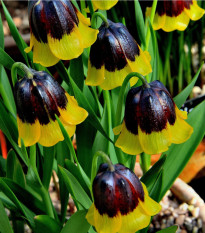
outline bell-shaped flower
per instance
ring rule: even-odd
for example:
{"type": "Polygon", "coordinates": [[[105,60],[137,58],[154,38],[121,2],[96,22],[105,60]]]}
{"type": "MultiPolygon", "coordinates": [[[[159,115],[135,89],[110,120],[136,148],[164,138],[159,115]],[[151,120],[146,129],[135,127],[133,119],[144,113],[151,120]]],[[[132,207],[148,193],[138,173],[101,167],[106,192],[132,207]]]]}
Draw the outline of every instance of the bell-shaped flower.
{"type": "MultiPolygon", "coordinates": [[[[158,1],[157,6],[155,17],[154,16],[153,29],[156,30],[161,29],[167,32],[169,32],[175,30],[184,31],[187,27],[189,23],[190,19],[195,21],[200,19],[204,14],[205,10],[199,7],[196,0],[181,0],[183,1],[175,0],[160,0],[162,1],[158,1]]],[[[147,10],[146,14],[149,15],[151,14],[151,8],[147,8],[147,10]]]]}
{"type": "Polygon", "coordinates": [[[122,125],[118,126],[114,129],[114,134],[120,134],[116,142],[116,146],[122,149],[126,153],[136,155],[142,152],[149,154],[154,154],[167,151],[171,143],[179,144],[185,142],[191,136],[193,129],[185,120],[187,117],[187,112],[179,110],[175,104],[170,94],[165,87],[160,81],[154,81],[149,84],[149,87],[141,86],[136,88],[132,88],[128,93],[126,101],[124,119],[122,125]]]}
{"type": "Polygon", "coordinates": [[[19,146],[21,143],[21,138],[23,139],[25,146],[30,146],[38,142],[39,143],[44,146],[53,146],[58,142],[64,140],[61,130],[55,117],[58,116],[65,128],[70,137],[75,133],[76,125],[84,121],[88,114],[86,110],[78,106],[78,104],[74,97],[69,95],[59,84],[58,82],[47,73],[43,71],[38,72],[33,70],[31,70],[33,77],[31,78],[24,77],[19,81],[15,84],[15,93],[14,91],[16,105],[17,109],[17,120],[19,136],[19,146]]]}
{"type": "Polygon", "coordinates": [[[71,2],[70,0],[51,0],[53,1],[37,0],[33,1],[29,0],[29,21],[31,34],[30,45],[26,50],[27,53],[33,50],[33,59],[34,63],[39,63],[44,66],[48,67],[56,64],[60,59],[65,60],[70,60],[77,57],[81,55],[84,49],[88,47],[94,43],[97,37],[98,30],[90,28],[90,20],[82,15],[71,2]]]}
{"type": "Polygon", "coordinates": [[[150,222],[151,216],[155,215],[161,210],[161,206],[156,202],[150,198],[147,190],[144,184],[142,184],[138,178],[131,170],[120,164],[113,165],[114,170],[109,168],[108,164],[101,164],[98,173],[94,179],[92,188],[93,190],[94,203],[91,206],[87,213],[86,218],[91,225],[93,225],[98,233],[134,233],[139,230],[143,228],[147,227],[150,222]]]}
{"type": "MultiPolygon", "coordinates": [[[[122,85],[123,82],[127,75],[132,72],[137,72],[143,75],[146,75],[152,71],[150,63],[151,58],[148,52],[142,50],[123,24],[121,23],[114,23],[108,20],[108,27],[104,22],[99,29],[99,34],[98,34],[96,42],[91,46],[90,55],[88,63],[88,70],[86,82],[87,85],[95,86],[99,85],[103,90],[109,90],[122,85]]],[[[135,77],[130,80],[131,85],[133,85],[137,82],[138,78],[135,77]]]]}

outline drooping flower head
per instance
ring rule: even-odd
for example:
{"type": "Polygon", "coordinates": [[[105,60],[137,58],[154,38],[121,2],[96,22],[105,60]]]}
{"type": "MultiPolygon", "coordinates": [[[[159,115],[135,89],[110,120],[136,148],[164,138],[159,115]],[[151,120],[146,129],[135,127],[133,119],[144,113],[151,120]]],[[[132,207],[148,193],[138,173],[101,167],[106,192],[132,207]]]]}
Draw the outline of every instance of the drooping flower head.
{"type": "Polygon", "coordinates": [[[98,30],[92,29],[89,27],[90,23],[90,20],[82,15],[71,2],[70,0],[36,0],[34,1],[29,1],[29,21],[31,33],[30,47],[26,49],[26,53],[33,49],[33,59],[34,63],[39,63],[46,67],[49,66],[55,65],[60,59],[65,60],[69,60],[77,57],[81,55],[83,51],[83,49],[88,47],[96,41],[98,30]]]}
{"type": "Polygon", "coordinates": [[[63,136],[57,121],[55,115],[57,115],[63,124],[70,137],[75,133],[76,125],[84,121],[88,114],[84,109],[78,106],[77,102],[74,97],[65,92],[65,90],[60,86],[56,80],[52,78],[49,74],[43,71],[38,72],[31,69],[34,77],[30,78],[25,77],[16,83],[14,92],[17,109],[17,120],[19,135],[19,146],[21,142],[21,137],[24,141],[25,146],[30,146],[38,142],[44,146],[50,146],[55,145],[57,142],[65,140],[63,136]]]}
{"type": "MultiPolygon", "coordinates": [[[[99,85],[102,89],[109,90],[122,85],[125,78],[129,73],[133,72],[137,72],[143,75],[150,73],[152,71],[150,63],[150,56],[148,52],[143,52],[132,36],[130,34],[125,26],[121,23],[114,23],[108,20],[109,25],[108,27],[103,23],[99,30],[96,42],[91,46],[90,55],[88,63],[88,72],[86,82],[87,86],[88,85],[94,86],[99,85]]],[[[133,85],[137,82],[138,78],[131,78],[131,85],[133,85]]]]}
{"type": "Polygon", "coordinates": [[[93,6],[94,6],[94,10],[99,9],[104,10],[108,10],[114,6],[119,1],[117,0],[105,0],[101,1],[97,0],[92,0],[93,6]]]}
{"type": "Polygon", "coordinates": [[[185,120],[187,117],[187,112],[178,109],[168,91],[160,81],[154,81],[147,87],[141,86],[130,90],[127,96],[126,102],[124,119],[122,125],[115,128],[114,130],[115,134],[120,134],[116,142],[116,146],[121,148],[126,153],[135,155],[144,152],[148,154],[154,154],[166,151],[171,144],[172,143],[180,144],[186,141],[191,136],[193,129],[185,120]]]}
{"type": "Polygon", "coordinates": [[[111,170],[107,164],[101,164],[98,173],[93,182],[93,190],[94,202],[90,208],[86,216],[89,223],[95,227],[98,233],[133,233],[140,229],[144,228],[149,224],[151,217],[159,212],[162,207],[156,202],[149,197],[147,190],[144,184],[142,184],[136,175],[130,170],[124,166],[120,164],[114,165],[114,170],[111,170]]]}
{"type": "MultiPolygon", "coordinates": [[[[172,30],[177,30],[184,31],[187,27],[189,23],[190,19],[195,21],[199,19],[204,15],[205,11],[197,5],[197,1],[195,0],[184,0],[180,1],[176,0],[161,0],[163,1],[158,1],[157,6],[155,17],[154,16],[153,29],[156,30],[161,29],[167,32],[174,31],[172,30]]],[[[150,15],[151,11],[151,7],[147,9],[147,14],[150,15]]]]}

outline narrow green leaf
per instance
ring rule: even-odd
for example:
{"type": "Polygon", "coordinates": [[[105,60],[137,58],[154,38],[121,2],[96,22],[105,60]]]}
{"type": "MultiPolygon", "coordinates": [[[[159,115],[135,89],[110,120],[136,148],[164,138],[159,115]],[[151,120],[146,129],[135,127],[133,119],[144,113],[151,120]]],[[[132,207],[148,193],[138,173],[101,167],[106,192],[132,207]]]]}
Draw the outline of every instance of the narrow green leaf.
{"type": "Polygon", "coordinates": [[[82,56],[79,56],[79,57],[70,61],[70,64],[69,68],[70,74],[72,78],[75,82],[81,91],[83,90],[84,82],[84,74],[83,65],[82,56]]]}
{"type": "Polygon", "coordinates": [[[28,208],[32,211],[38,213],[38,214],[43,213],[45,213],[45,209],[43,204],[42,199],[40,196],[36,195],[35,191],[32,189],[31,188],[29,192],[27,189],[23,188],[17,183],[13,181],[10,179],[6,178],[2,178],[2,179],[8,186],[16,196],[18,199],[20,201],[28,208]]]}
{"type": "Polygon", "coordinates": [[[151,35],[151,41],[153,52],[153,54],[151,54],[152,62],[151,60],[152,69],[152,73],[150,74],[151,78],[150,82],[155,81],[153,80],[157,80],[159,79],[158,74],[158,46],[157,42],[156,35],[155,31],[154,31],[152,26],[150,22],[150,20],[148,20],[149,24],[150,31],[151,35]]]}
{"type": "Polygon", "coordinates": [[[60,233],[62,228],[62,226],[56,221],[50,217],[46,215],[38,215],[37,217],[36,215],[34,219],[35,223],[34,233],[47,233],[45,232],[54,233],[60,233]]]}
{"type": "Polygon", "coordinates": [[[152,166],[152,168],[150,169],[142,176],[141,181],[146,184],[146,186],[148,190],[149,191],[150,191],[158,176],[162,169],[167,157],[168,156],[164,155],[152,166]]]}
{"type": "Polygon", "coordinates": [[[145,30],[144,18],[143,15],[141,8],[141,7],[138,0],[134,0],[135,9],[135,13],[136,25],[139,37],[140,37],[141,42],[144,47],[146,46],[145,30]]]}
{"type": "Polygon", "coordinates": [[[15,150],[22,159],[26,165],[28,165],[27,162],[26,158],[25,158],[20,149],[18,146],[17,142],[18,134],[16,123],[16,121],[13,117],[7,110],[3,104],[1,98],[0,101],[0,128],[4,133],[11,144],[15,150]]]}
{"type": "Polygon", "coordinates": [[[82,187],[86,192],[89,196],[90,195],[90,191],[83,178],[81,173],[79,173],[79,171],[76,165],[74,165],[76,164],[70,161],[71,160],[66,159],[65,163],[66,169],[72,173],[72,174],[78,181],[82,187]]]}
{"type": "Polygon", "coordinates": [[[4,102],[7,108],[12,114],[16,115],[16,108],[13,94],[9,80],[5,70],[3,66],[1,64],[0,67],[0,95],[1,95],[4,102]]]}
{"type": "Polygon", "coordinates": [[[29,224],[29,225],[33,225],[33,218],[31,212],[32,211],[30,211],[21,204],[15,195],[5,182],[4,182],[2,178],[0,178],[0,190],[15,204],[18,209],[19,212],[28,220],[29,224]]]}
{"type": "MultiPolygon", "coordinates": [[[[108,153],[108,150],[107,152],[109,142],[98,130],[95,138],[93,142],[92,150],[92,154],[94,154],[98,151],[102,151],[106,153],[108,153]]],[[[102,117],[101,122],[100,122],[104,129],[107,135],[109,130],[108,125],[108,119],[107,108],[105,104],[104,111],[102,117]]]]}
{"type": "Polygon", "coordinates": [[[60,233],[66,233],[70,232],[75,233],[87,233],[90,227],[90,225],[87,221],[85,217],[87,213],[87,210],[79,210],[81,211],[77,211],[74,215],[72,215],[65,225],[60,233]]]}
{"type": "Polygon", "coordinates": [[[75,200],[81,204],[84,208],[88,209],[91,205],[92,203],[89,197],[83,189],[82,187],[76,178],[67,170],[63,168],[59,167],[59,171],[60,171],[64,179],[66,185],[69,191],[73,196],[74,200],[75,200]],[[71,188],[72,186],[72,190],[71,188]]]}
{"type": "Polygon", "coordinates": [[[42,182],[45,188],[48,190],[52,173],[54,163],[55,153],[55,148],[53,147],[44,147],[44,156],[43,173],[43,177],[42,182]]]}
{"type": "MultiPolygon", "coordinates": [[[[157,202],[161,201],[160,200],[160,196],[159,194],[160,194],[163,182],[163,168],[158,175],[151,188],[149,191],[149,196],[154,200],[157,202]]],[[[141,233],[147,233],[147,232],[149,228],[149,224],[147,227],[139,231],[141,233]]],[[[152,216],[151,218],[150,222],[152,220],[152,216]]],[[[146,183],[145,184],[146,186],[146,183]]]]}
{"type": "Polygon", "coordinates": [[[157,202],[158,202],[162,199],[160,199],[160,195],[159,195],[161,192],[164,180],[164,170],[162,169],[158,175],[158,176],[153,185],[149,193],[150,197],[157,202]]]}
{"type": "Polygon", "coordinates": [[[176,233],[178,229],[178,226],[177,225],[173,225],[173,226],[166,228],[157,232],[158,233],[176,233]]]}
{"type": "Polygon", "coordinates": [[[198,78],[200,72],[204,63],[202,63],[200,67],[194,77],[190,84],[181,92],[175,97],[174,98],[175,104],[176,104],[178,108],[182,108],[181,107],[184,103],[190,94],[198,78]]]}
{"type": "MultiPolygon", "coordinates": [[[[65,159],[71,158],[70,156],[70,152],[68,146],[67,146],[65,141],[64,141],[57,143],[55,147],[56,151],[56,156],[57,164],[63,167],[64,167],[65,161],[65,159]]],[[[77,137],[77,132],[76,135],[77,137]]]]}
{"type": "Polygon", "coordinates": [[[0,15],[0,48],[4,49],[4,35],[3,26],[1,14],[0,15]]]}
{"type": "Polygon", "coordinates": [[[86,120],[84,122],[77,126],[76,133],[77,148],[79,149],[77,150],[78,156],[78,160],[86,174],[90,177],[90,171],[91,173],[90,165],[92,161],[93,154],[92,152],[92,148],[94,140],[94,138],[96,134],[96,129],[92,127],[90,123],[86,120]]]}
{"type": "Polygon", "coordinates": [[[1,64],[8,69],[11,70],[12,65],[16,62],[0,47],[0,64],[1,64]]]}
{"type": "Polygon", "coordinates": [[[14,151],[12,150],[10,150],[8,154],[7,161],[7,169],[6,174],[7,172],[7,178],[9,178],[13,180],[14,182],[18,183],[21,187],[25,188],[26,185],[25,180],[25,176],[21,165],[14,151]]]}
{"type": "Polygon", "coordinates": [[[69,136],[63,125],[57,116],[56,117],[56,118],[61,129],[63,135],[65,139],[65,141],[69,149],[72,156],[72,159],[74,159],[76,163],[80,173],[81,173],[84,180],[88,187],[90,187],[90,181],[88,177],[82,168],[78,161],[73,145],[69,136]]]}
{"type": "Polygon", "coordinates": [[[205,132],[205,101],[202,102],[202,103],[195,108],[194,109],[188,116],[188,118],[187,123],[188,123],[193,127],[194,131],[189,140],[182,144],[177,145],[175,144],[172,145],[166,154],[167,154],[167,158],[163,167],[164,171],[164,179],[165,181],[162,187],[162,191],[160,196],[161,198],[165,195],[166,191],[170,188],[174,181],[178,176],[186,165],[199,144],[204,136],[205,132]]]}
{"type": "MultiPolygon", "coordinates": [[[[90,123],[98,130],[109,140],[112,142],[110,138],[108,137],[100,123],[98,118],[94,111],[90,105],[89,101],[87,99],[70,76],[67,72],[67,71],[63,73],[65,73],[67,78],[70,82],[76,99],[77,99],[79,105],[88,111],[89,114],[88,118],[87,118],[90,123]]],[[[59,70],[65,70],[65,68],[62,63],[63,62],[59,62],[57,65],[59,70]]]]}
{"type": "Polygon", "coordinates": [[[2,0],[1,1],[2,5],[5,16],[10,29],[12,35],[14,40],[15,40],[16,44],[18,47],[28,66],[29,66],[27,55],[24,51],[24,50],[27,46],[27,45],[22,38],[12,19],[12,18],[7,9],[2,0]]]}
{"type": "Polygon", "coordinates": [[[69,193],[68,188],[67,188],[65,183],[64,178],[60,172],[58,172],[59,184],[60,197],[61,205],[61,211],[60,220],[62,224],[66,221],[65,220],[67,212],[67,208],[69,197],[69,193]]]}
{"type": "Polygon", "coordinates": [[[0,157],[0,177],[2,177],[6,176],[6,161],[1,155],[0,157]]]}
{"type": "Polygon", "coordinates": [[[9,220],[4,208],[3,204],[2,203],[0,199],[0,217],[1,215],[0,220],[0,232],[3,233],[13,233],[13,231],[9,222],[9,220]]]}

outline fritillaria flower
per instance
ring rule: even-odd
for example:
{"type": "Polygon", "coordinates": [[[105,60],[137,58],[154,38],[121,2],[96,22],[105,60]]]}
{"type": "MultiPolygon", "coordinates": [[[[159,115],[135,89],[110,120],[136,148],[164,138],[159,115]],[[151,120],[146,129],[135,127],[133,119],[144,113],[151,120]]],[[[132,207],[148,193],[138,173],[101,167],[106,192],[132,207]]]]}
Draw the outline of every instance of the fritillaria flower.
{"type": "Polygon", "coordinates": [[[168,91],[160,81],[152,81],[147,87],[143,86],[131,89],[127,95],[124,119],[122,124],[114,129],[115,134],[120,134],[116,142],[116,146],[121,148],[126,153],[135,155],[144,152],[148,154],[154,154],[166,151],[171,144],[172,143],[180,144],[186,141],[191,136],[193,129],[185,120],[187,117],[187,112],[178,109],[168,91]]]}
{"type": "MultiPolygon", "coordinates": [[[[88,70],[86,82],[87,85],[95,86],[99,85],[102,89],[109,90],[122,85],[125,78],[129,73],[133,72],[137,72],[143,75],[149,74],[152,70],[150,63],[151,58],[148,52],[143,52],[132,36],[130,34],[125,26],[121,23],[114,23],[109,20],[108,21],[109,26],[104,23],[99,29],[99,34],[98,34],[96,42],[91,46],[90,55],[88,63],[88,70]]],[[[135,77],[131,79],[131,85],[133,85],[137,82],[138,78],[135,77]]]]}
{"type": "Polygon", "coordinates": [[[144,184],[142,184],[136,175],[130,170],[124,166],[120,164],[114,165],[112,170],[106,163],[100,166],[98,173],[93,182],[93,187],[92,185],[94,201],[87,213],[86,218],[91,225],[93,225],[98,233],[135,233],[136,231],[146,227],[149,223],[152,216],[156,214],[160,211],[161,207],[159,204],[149,197],[148,192],[144,184]]]}
{"type": "Polygon", "coordinates": [[[84,121],[88,114],[83,108],[79,107],[77,102],[74,97],[65,92],[65,90],[60,86],[56,80],[52,78],[49,74],[43,71],[38,72],[30,69],[33,77],[25,77],[23,78],[15,84],[15,98],[17,109],[17,120],[19,135],[19,146],[21,142],[21,138],[23,139],[25,146],[30,146],[38,142],[42,145],[47,147],[54,145],[58,142],[64,140],[63,136],[55,116],[57,115],[63,124],[66,130],[70,137],[75,133],[76,125],[84,121]]]}
{"type": "Polygon", "coordinates": [[[26,52],[33,50],[33,59],[34,63],[39,63],[44,66],[48,67],[56,64],[60,59],[65,60],[70,60],[77,57],[81,55],[84,49],[88,47],[96,41],[98,30],[90,28],[90,20],[82,15],[71,2],[70,0],[36,0],[34,1],[29,1],[29,20],[31,35],[30,43],[30,47],[26,49],[26,52]]]}
{"type": "MultiPolygon", "coordinates": [[[[195,21],[199,19],[203,16],[205,12],[204,9],[200,8],[198,5],[196,0],[184,0],[180,1],[176,0],[161,0],[163,1],[158,1],[157,6],[155,17],[154,16],[153,29],[156,30],[161,29],[167,32],[174,31],[172,30],[177,30],[184,31],[187,27],[189,23],[190,19],[195,21]]],[[[147,14],[150,15],[151,11],[151,7],[147,9],[147,14]]]]}

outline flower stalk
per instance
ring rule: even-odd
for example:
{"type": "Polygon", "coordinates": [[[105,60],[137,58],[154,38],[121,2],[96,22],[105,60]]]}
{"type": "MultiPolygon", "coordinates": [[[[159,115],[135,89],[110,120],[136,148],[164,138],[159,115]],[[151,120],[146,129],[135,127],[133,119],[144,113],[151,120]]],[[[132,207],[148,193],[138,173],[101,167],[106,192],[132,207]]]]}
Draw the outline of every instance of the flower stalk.
{"type": "Polygon", "coordinates": [[[18,80],[17,75],[17,71],[18,69],[22,71],[23,71],[28,78],[33,78],[33,73],[31,69],[29,68],[24,64],[20,62],[15,62],[17,63],[14,63],[11,69],[11,74],[13,86],[15,86],[15,84],[17,81],[18,80]]]}
{"type": "Polygon", "coordinates": [[[93,13],[91,21],[91,27],[95,29],[96,29],[96,21],[97,17],[100,17],[105,24],[106,27],[109,27],[109,24],[107,19],[103,14],[99,12],[94,12],[96,13],[93,13]]]}

